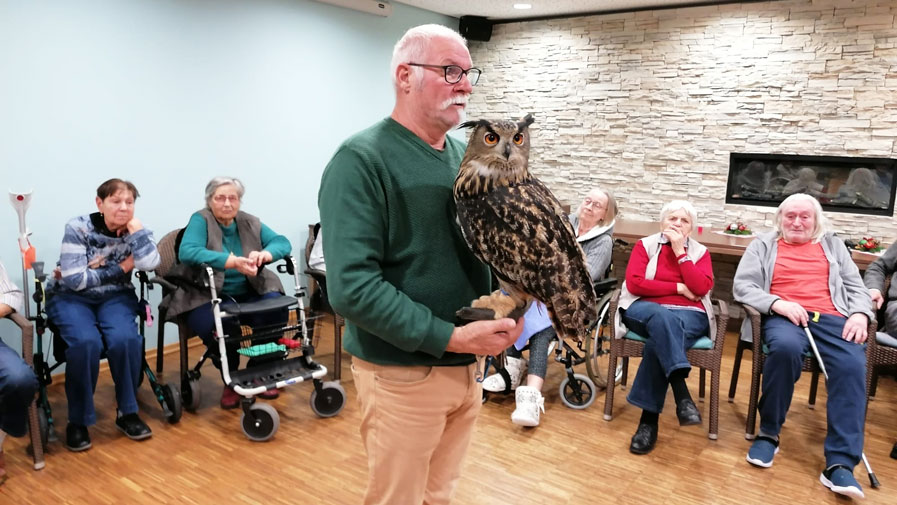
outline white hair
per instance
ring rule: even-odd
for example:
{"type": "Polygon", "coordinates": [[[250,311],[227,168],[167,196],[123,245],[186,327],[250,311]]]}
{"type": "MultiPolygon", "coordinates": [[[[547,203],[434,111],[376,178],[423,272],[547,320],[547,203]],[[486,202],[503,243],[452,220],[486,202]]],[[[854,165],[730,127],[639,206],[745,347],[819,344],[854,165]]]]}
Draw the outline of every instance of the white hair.
{"type": "MultiPolygon", "coordinates": [[[[390,69],[393,85],[396,86],[396,71],[399,65],[405,63],[432,63],[420,61],[427,56],[430,41],[436,38],[443,38],[452,40],[467,48],[467,42],[458,32],[445,26],[437,24],[427,24],[410,28],[394,46],[390,69]]],[[[424,70],[420,67],[410,67],[412,73],[418,82],[424,70]]]]}
{"type": "Polygon", "coordinates": [[[216,176],[207,185],[205,189],[205,198],[206,206],[209,207],[209,204],[212,198],[219,187],[229,184],[235,186],[238,196],[241,201],[245,192],[245,188],[242,182],[237,177],[216,176]]]}
{"type": "Polygon", "coordinates": [[[685,210],[690,219],[692,228],[697,228],[697,212],[694,206],[690,202],[683,200],[674,200],[665,204],[662,209],[660,215],[660,221],[663,222],[668,215],[679,210],[685,210]]]}
{"type": "Polygon", "coordinates": [[[614,221],[619,212],[616,200],[613,194],[609,190],[596,186],[591,189],[576,209],[575,214],[578,218],[580,215],[586,198],[593,199],[601,194],[607,198],[607,203],[604,216],[598,223],[598,225],[606,225],[614,221]]]}
{"type": "Polygon", "coordinates": [[[779,238],[782,238],[784,234],[783,225],[783,216],[786,207],[793,203],[805,201],[811,203],[815,213],[814,226],[811,235],[811,241],[817,244],[829,229],[828,220],[824,215],[820,204],[818,200],[812,196],[804,193],[797,193],[789,196],[783,200],[777,209],[774,221],[775,227],[779,238]]]}

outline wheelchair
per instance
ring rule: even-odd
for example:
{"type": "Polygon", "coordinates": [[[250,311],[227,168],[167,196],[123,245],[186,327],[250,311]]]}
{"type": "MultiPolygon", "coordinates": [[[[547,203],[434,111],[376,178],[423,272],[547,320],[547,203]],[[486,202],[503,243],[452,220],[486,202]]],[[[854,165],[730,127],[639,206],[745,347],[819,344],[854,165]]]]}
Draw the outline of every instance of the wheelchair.
{"type": "Polygon", "coordinates": [[[336,416],[344,408],[346,397],[345,389],[336,381],[322,381],[328,369],[312,359],[314,352],[303,300],[306,291],[300,284],[297,264],[292,256],[285,257],[282,264],[277,265],[277,271],[291,275],[295,282],[294,296],[285,296],[223,307],[214,282],[215,270],[205,264],[193,270],[193,278],[189,279],[167,275],[177,259],[177,250],[182,230],[176,230],[163,237],[157,246],[164,260],[150,282],[163,285],[163,294],[188,287],[210,291],[218,350],[214,352],[207,348],[193,368],[189,367],[187,340],[193,336],[182,317],[176,321],[179,327],[181,394],[185,408],[193,413],[198,409],[202,395],[200,383],[202,365],[209,359],[220,362],[223,383],[242,396],[241,403],[242,414],[240,422],[244,436],[253,441],[267,441],[279,430],[280,420],[277,410],[268,403],[255,403],[255,396],[269,390],[312,380],[314,387],[309,401],[313,412],[321,418],[336,416]],[[290,314],[287,325],[252,326],[224,324],[241,316],[286,310],[290,314]],[[248,366],[242,370],[232,370],[233,366],[227,359],[227,344],[239,344],[238,353],[249,357],[258,364],[248,366]],[[225,325],[231,332],[225,331],[225,325]]]}
{"type": "MultiPolygon", "coordinates": [[[[35,262],[31,265],[34,272],[34,291],[32,298],[36,304],[36,312],[32,318],[35,328],[36,342],[33,362],[39,385],[37,404],[38,423],[42,445],[46,448],[49,442],[54,442],[59,439],[55,431],[55,423],[49,401],[47,387],[53,383],[52,372],[65,363],[67,346],[53,322],[47,319],[43,305],[45,300],[44,284],[48,275],[43,272],[44,262],[35,262]],[[44,354],[43,336],[48,329],[51,334],[50,349],[47,354],[52,354],[54,363],[50,364],[44,354]]],[[[144,348],[142,360],[142,371],[138,385],[142,385],[145,375],[167,421],[172,424],[178,423],[182,415],[182,403],[179,391],[168,384],[161,384],[147,363],[144,348]]],[[[140,283],[139,294],[139,333],[145,336],[145,327],[152,324],[152,315],[149,304],[146,300],[146,291],[152,289],[152,285],[149,281],[146,272],[136,271],[135,275],[140,283]]],[[[100,359],[105,359],[104,351],[100,359]]]]}

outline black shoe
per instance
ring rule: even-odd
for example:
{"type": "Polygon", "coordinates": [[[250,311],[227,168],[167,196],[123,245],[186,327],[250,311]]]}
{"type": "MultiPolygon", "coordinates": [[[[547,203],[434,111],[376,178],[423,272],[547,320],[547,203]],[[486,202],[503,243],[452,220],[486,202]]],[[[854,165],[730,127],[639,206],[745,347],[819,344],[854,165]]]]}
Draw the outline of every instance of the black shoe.
{"type": "Polygon", "coordinates": [[[132,414],[121,415],[115,420],[116,427],[121,431],[129,438],[133,440],[142,440],[151,437],[152,435],[151,429],[142,421],[136,413],[130,413],[132,414]]]}
{"type": "Polygon", "coordinates": [[[657,425],[642,423],[638,427],[636,432],[632,438],[629,450],[634,454],[646,454],[652,451],[657,441],[658,427],[657,425]]]}
{"type": "Polygon", "coordinates": [[[700,413],[694,403],[690,398],[686,398],[677,403],[676,413],[679,421],[680,426],[700,425],[702,421],[700,413]]]}
{"type": "Polygon", "coordinates": [[[897,459],[897,443],[895,443],[890,454],[890,457],[894,459],[897,459]]]}
{"type": "Polygon", "coordinates": [[[86,426],[76,424],[72,423],[68,423],[66,430],[66,448],[74,452],[84,451],[91,448],[91,442],[88,430],[86,426]]]}

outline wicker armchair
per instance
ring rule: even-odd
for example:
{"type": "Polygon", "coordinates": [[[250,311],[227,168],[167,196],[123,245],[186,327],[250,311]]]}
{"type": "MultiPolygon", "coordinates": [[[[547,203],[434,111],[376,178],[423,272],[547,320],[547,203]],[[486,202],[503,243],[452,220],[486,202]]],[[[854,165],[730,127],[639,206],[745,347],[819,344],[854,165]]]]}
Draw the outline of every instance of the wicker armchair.
{"type": "MultiPolygon", "coordinates": [[[[33,459],[33,469],[38,470],[45,468],[44,455],[44,444],[37,404],[36,398],[28,407],[28,421],[31,443],[33,459]]],[[[14,312],[6,317],[10,319],[19,326],[22,332],[22,351],[23,359],[30,367],[34,368],[33,357],[33,349],[34,343],[33,324],[23,316],[14,312]]]]}
{"type": "Polygon", "coordinates": [[[895,339],[885,334],[870,333],[866,348],[867,364],[866,382],[867,390],[867,396],[869,400],[873,399],[877,390],[878,374],[877,369],[884,366],[893,366],[897,365],[897,347],[889,344],[893,344],[895,339]]]}
{"type": "MultiPolygon", "coordinates": [[[[686,355],[691,365],[700,368],[699,400],[703,402],[705,395],[705,373],[710,370],[711,377],[708,438],[714,440],[718,438],[719,404],[719,392],[721,361],[728,318],[728,307],[725,301],[714,299],[717,329],[716,339],[712,342],[707,338],[699,340],[697,344],[687,351],[686,355]]],[[[628,359],[632,357],[642,357],[644,342],[630,337],[642,338],[630,331],[624,338],[615,338],[615,323],[618,313],[620,290],[616,289],[611,297],[610,308],[610,325],[612,337],[610,341],[609,352],[608,377],[613,377],[616,371],[618,359],[623,358],[623,374],[621,382],[621,389],[625,389],[628,373],[628,359]]],[[[614,388],[610,383],[605,398],[604,420],[608,421],[612,419],[614,388]]]]}
{"type": "MultiPolygon", "coordinates": [[[[756,436],[756,418],[758,406],[760,386],[760,380],[766,355],[763,348],[761,313],[751,306],[742,304],[745,311],[751,322],[752,336],[752,376],[745,430],[745,438],[752,441],[756,436]]],[[[818,377],[821,371],[811,351],[804,357],[801,371],[813,373],[810,392],[809,408],[814,408],[818,385],[818,377]]],[[[872,319],[869,323],[869,335],[875,335],[876,321],[872,319]]],[[[867,371],[867,381],[871,380],[867,371]]],[[[869,351],[867,346],[867,361],[869,351]]],[[[867,401],[868,399],[868,387],[867,389],[867,401]]]]}

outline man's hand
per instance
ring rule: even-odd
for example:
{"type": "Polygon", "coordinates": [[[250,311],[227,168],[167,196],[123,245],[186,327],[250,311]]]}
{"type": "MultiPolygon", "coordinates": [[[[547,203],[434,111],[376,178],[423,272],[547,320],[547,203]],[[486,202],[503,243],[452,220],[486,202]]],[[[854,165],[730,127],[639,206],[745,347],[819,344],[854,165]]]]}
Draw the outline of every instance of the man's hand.
{"type": "Polygon", "coordinates": [[[264,264],[269,263],[273,261],[273,255],[268,251],[265,250],[261,251],[253,251],[247,256],[249,260],[253,261],[258,268],[264,264]]]}
{"type": "Polygon", "coordinates": [[[809,317],[807,312],[800,304],[779,299],[774,302],[771,308],[772,311],[790,320],[794,324],[802,327],[807,325],[809,317]]]}
{"type": "Polygon", "coordinates": [[[852,341],[858,344],[864,343],[868,337],[868,318],[865,314],[859,313],[854,313],[847,319],[842,332],[842,338],[847,341],[852,341]]]}
{"type": "Polygon", "coordinates": [[[876,309],[880,309],[884,303],[884,299],[882,294],[880,290],[874,288],[870,288],[869,291],[870,296],[872,300],[875,305],[876,309]]]}
{"type": "Polygon", "coordinates": [[[523,319],[522,317],[515,323],[514,319],[506,318],[494,320],[475,321],[463,326],[455,328],[445,351],[459,353],[467,353],[479,355],[496,355],[505,350],[518,339],[523,329],[523,319]]]}

